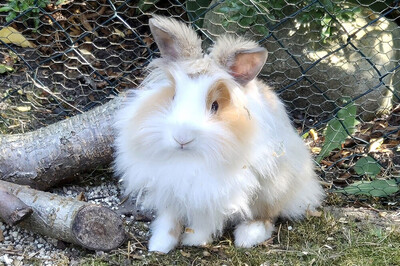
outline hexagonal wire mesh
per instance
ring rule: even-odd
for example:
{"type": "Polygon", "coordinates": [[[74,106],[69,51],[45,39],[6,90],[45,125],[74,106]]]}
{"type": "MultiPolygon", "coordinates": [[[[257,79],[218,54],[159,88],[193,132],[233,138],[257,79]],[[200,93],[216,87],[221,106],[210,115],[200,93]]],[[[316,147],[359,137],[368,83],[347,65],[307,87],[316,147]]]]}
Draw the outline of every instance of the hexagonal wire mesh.
{"type": "Polygon", "coordinates": [[[0,3],[1,42],[0,133],[5,134],[26,132],[86,111],[106,102],[120,91],[137,86],[143,78],[145,67],[158,51],[149,33],[148,20],[153,13],[174,17],[192,24],[205,41],[205,49],[220,35],[226,33],[245,36],[257,41],[269,50],[269,57],[260,77],[276,89],[285,103],[295,125],[315,155],[318,171],[329,187],[352,195],[387,196],[394,200],[399,191],[400,159],[399,132],[400,111],[399,104],[400,14],[398,1],[373,1],[287,0],[267,1],[245,0],[220,1],[214,0],[188,1],[160,0],[132,1],[24,0],[11,0],[0,3]]]}

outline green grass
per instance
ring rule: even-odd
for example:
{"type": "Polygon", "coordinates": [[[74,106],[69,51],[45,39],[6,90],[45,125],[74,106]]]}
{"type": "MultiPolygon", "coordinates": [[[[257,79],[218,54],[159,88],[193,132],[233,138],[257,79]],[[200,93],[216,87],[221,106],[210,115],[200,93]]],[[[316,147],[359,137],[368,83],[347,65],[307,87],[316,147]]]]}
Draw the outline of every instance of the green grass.
{"type": "MultiPolygon", "coordinates": [[[[140,245],[135,245],[139,248],[128,254],[126,245],[116,252],[102,256],[89,255],[81,261],[82,265],[182,265],[262,265],[309,265],[400,265],[400,233],[397,227],[384,228],[371,224],[366,220],[357,222],[350,219],[346,220],[335,218],[330,213],[322,213],[321,217],[312,217],[299,222],[282,222],[277,224],[277,229],[273,238],[263,245],[250,249],[238,249],[233,246],[232,238],[229,232],[218,241],[207,247],[202,248],[190,247],[179,247],[168,255],[149,253],[144,250],[139,254],[140,245]],[[287,230],[290,225],[291,230],[287,230]]],[[[131,244],[135,243],[132,239],[131,244]]]]}

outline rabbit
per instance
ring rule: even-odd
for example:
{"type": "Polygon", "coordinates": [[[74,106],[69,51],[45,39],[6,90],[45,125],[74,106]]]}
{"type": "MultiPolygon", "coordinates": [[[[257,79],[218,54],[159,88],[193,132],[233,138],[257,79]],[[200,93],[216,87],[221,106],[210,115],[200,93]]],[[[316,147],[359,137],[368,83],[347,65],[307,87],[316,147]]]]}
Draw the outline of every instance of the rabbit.
{"type": "Polygon", "coordinates": [[[255,42],[239,37],[221,36],[205,54],[201,49],[201,40],[192,28],[172,18],[154,15],[149,21],[150,30],[162,57],[153,60],[148,67],[149,73],[138,89],[129,92],[115,118],[115,172],[120,178],[127,194],[131,193],[142,208],[155,211],[156,216],[150,227],[149,251],[167,253],[180,244],[190,246],[202,246],[211,243],[214,237],[220,236],[227,224],[234,224],[234,242],[236,246],[248,248],[261,243],[270,238],[274,230],[274,222],[279,217],[302,219],[308,210],[313,210],[319,206],[324,196],[324,192],[313,169],[312,159],[305,145],[292,126],[283,104],[272,89],[256,77],[266,62],[268,52],[255,42]]]}

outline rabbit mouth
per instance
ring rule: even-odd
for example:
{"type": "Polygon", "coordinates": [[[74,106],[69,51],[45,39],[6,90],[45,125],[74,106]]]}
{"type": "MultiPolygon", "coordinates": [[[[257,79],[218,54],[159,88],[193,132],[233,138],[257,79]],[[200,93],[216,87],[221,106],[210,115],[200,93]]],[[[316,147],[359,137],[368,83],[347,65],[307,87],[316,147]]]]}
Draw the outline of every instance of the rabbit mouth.
{"type": "Polygon", "coordinates": [[[194,138],[190,140],[177,140],[175,137],[173,138],[178,145],[178,149],[181,150],[186,150],[188,149],[188,145],[194,141],[195,140],[194,138]]]}

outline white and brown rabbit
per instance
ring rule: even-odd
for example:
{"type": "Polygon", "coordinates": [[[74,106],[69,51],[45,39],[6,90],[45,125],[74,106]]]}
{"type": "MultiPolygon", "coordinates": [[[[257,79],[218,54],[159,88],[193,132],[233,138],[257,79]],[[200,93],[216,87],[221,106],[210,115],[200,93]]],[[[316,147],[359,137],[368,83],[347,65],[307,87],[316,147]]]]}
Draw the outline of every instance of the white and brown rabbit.
{"type": "Polygon", "coordinates": [[[115,127],[117,131],[115,169],[122,180],[127,193],[132,193],[144,208],[156,211],[157,216],[151,226],[150,251],[168,252],[179,244],[199,246],[212,242],[213,236],[219,236],[228,221],[236,224],[234,234],[236,247],[250,247],[269,239],[274,229],[274,220],[279,216],[294,219],[303,217],[307,210],[318,207],[323,196],[323,191],[313,170],[313,165],[309,152],[292,126],[282,103],[272,89],[256,78],[267,58],[267,51],[252,41],[227,36],[219,38],[206,54],[202,52],[200,39],[192,29],[176,20],[155,15],[149,22],[151,31],[161,53],[161,58],[153,60],[149,67],[150,72],[138,90],[133,92],[117,115],[115,127]]]}

